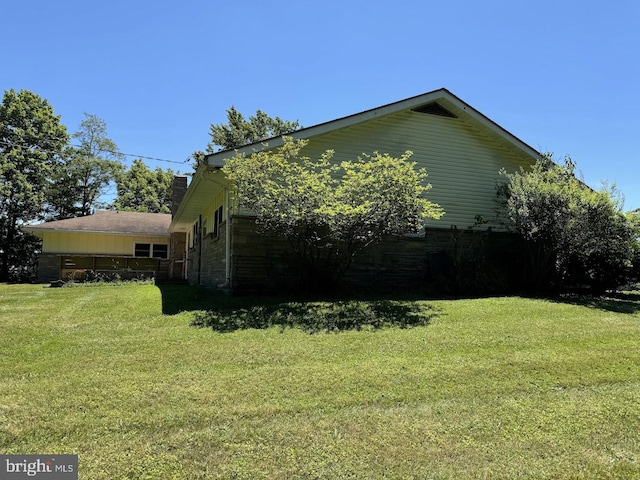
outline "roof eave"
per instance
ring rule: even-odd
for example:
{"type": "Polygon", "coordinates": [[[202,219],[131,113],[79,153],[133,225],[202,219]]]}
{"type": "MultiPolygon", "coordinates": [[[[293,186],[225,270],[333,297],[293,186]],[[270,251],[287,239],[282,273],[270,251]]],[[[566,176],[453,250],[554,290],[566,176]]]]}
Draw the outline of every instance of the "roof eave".
{"type": "Polygon", "coordinates": [[[104,235],[126,235],[140,237],[148,237],[169,236],[169,232],[144,232],[122,231],[87,230],[73,229],[60,229],[48,228],[26,227],[22,227],[22,230],[33,235],[38,236],[38,233],[50,232],[61,233],[97,234],[104,235]]]}
{"type": "Polygon", "coordinates": [[[191,199],[193,196],[196,189],[202,178],[202,170],[206,167],[200,166],[195,172],[183,198],[182,199],[178,208],[174,214],[168,231],[172,233],[179,231],[186,231],[188,227],[190,227],[192,223],[187,222],[183,219],[187,216],[188,205],[191,205],[191,199]]]}
{"type": "Polygon", "coordinates": [[[533,158],[540,158],[541,153],[523,141],[506,129],[449,91],[445,90],[447,94],[447,100],[453,104],[459,109],[484,126],[517,148],[523,151],[533,158]]]}
{"type": "Polygon", "coordinates": [[[223,189],[228,188],[228,182],[219,168],[202,165],[198,169],[194,175],[185,195],[172,219],[169,229],[169,233],[188,231],[198,218],[202,211],[211,203],[212,199],[211,192],[204,188],[206,184],[210,184],[215,188],[219,188],[223,189]]]}

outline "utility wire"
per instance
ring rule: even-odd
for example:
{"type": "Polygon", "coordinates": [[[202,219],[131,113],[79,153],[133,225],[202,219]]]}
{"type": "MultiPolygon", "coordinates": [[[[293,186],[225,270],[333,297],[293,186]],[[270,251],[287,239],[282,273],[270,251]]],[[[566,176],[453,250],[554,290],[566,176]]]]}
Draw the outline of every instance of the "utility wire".
{"type": "MultiPolygon", "coordinates": [[[[146,156],[126,153],[117,151],[106,150],[102,150],[103,152],[110,153],[114,155],[120,155],[128,157],[134,157],[142,159],[157,161],[178,164],[183,164],[187,163],[191,160],[191,156],[187,157],[184,161],[178,161],[146,156]]],[[[69,145],[77,148],[82,147],[79,145],[71,144],[69,145]]]]}
{"type": "MultiPolygon", "coordinates": [[[[192,158],[191,156],[187,157],[184,161],[179,161],[166,159],[155,157],[134,154],[126,153],[118,151],[106,150],[100,150],[103,152],[109,153],[113,155],[116,155],[128,157],[133,157],[148,160],[170,163],[178,164],[183,165],[189,162],[192,158]]],[[[34,146],[27,143],[19,143],[13,142],[6,140],[0,140],[0,145],[11,147],[19,147],[28,148],[34,146]]],[[[81,148],[81,145],[70,143],[66,145],[77,148],[81,148]]],[[[46,152],[48,149],[38,148],[38,150],[46,152]]],[[[58,153],[51,150],[49,150],[49,153],[58,153]]]]}

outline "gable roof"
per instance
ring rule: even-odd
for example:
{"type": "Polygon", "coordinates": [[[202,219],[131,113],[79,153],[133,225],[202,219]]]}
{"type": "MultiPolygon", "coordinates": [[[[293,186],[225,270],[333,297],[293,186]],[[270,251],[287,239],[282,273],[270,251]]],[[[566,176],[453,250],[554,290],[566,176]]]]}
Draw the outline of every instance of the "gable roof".
{"type": "MultiPolygon", "coordinates": [[[[440,115],[457,117],[485,137],[522,154],[533,162],[540,157],[540,153],[530,146],[456,96],[445,88],[442,88],[403,100],[292,132],[286,136],[295,139],[310,139],[366,122],[407,111],[415,111],[440,115]]],[[[282,137],[278,136],[243,146],[236,149],[228,149],[207,155],[203,164],[195,173],[184,198],[175,214],[169,231],[187,231],[211,201],[210,193],[212,189],[227,188],[227,181],[219,169],[225,165],[226,160],[238,154],[248,154],[281,146],[284,142],[282,137]]]]}
{"type": "Polygon", "coordinates": [[[36,235],[40,232],[52,231],[111,234],[125,234],[145,236],[169,236],[168,230],[171,220],[171,214],[151,213],[107,211],[98,211],[93,215],[73,218],[42,223],[42,224],[23,226],[22,230],[36,235]]]}
{"type": "MultiPolygon", "coordinates": [[[[306,139],[371,120],[407,110],[419,110],[425,108],[434,107],[454,116],[472,120],[476,126],[487,134],[498,137],[520,150],[534,157],[539,157],[540,153],[530,146],[446,89],[442,88],[419,95],[320,124],[295,131],[285,136],[295,139],[306,139]]],[[[281,135],[252,143],[236,149],[228,149],[210,154],[205,157],[205,164],[216,167],[222,167],[225,160],[234,156],[238,153],[250,154],[259,151],[279,147],[284,143],[281,135]]]]}

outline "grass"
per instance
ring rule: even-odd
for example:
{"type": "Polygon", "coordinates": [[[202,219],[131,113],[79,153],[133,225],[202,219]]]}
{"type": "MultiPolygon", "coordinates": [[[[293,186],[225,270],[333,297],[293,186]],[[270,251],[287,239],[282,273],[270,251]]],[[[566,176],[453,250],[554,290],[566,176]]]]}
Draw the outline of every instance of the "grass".
{"type": "Polygon", "coordinates": [[[557,301],[511,297],[455,300],[383,299],[343,300],[342,308],[330,303],[225,297],[184,286],[127,285],[53,289],[40,286],[0,285],[0,450],[4,453],[79,453],[81,479],[328,478],[334,479],[557,478],[640,478],[640,298],[635,294],[597,300],[566,298],[557,301]],[[345,312],[363,312],[364,326],[345,321],[345,312]],[[213,319],[209,328],[189,327],[196,318],[213,319]],[[257,322],[255,312],[262,312],[266,320],[257,322]]]}

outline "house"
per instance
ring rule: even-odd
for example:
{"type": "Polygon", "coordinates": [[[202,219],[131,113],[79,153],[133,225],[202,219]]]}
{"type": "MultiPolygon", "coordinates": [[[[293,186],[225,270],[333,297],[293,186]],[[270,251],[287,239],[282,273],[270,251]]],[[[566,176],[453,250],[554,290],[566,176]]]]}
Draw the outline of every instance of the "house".
{"type": "MultiPolygon", "coordinates": [[[[327,148],[336,151],[332,161],[338,162],[376,151],[398,156],[409,150],[413,151],[412,161],[427,169],[432,187],[428,199],[441,205],[446,213],[441,219],[427,221],[424,235],[394,237],[368,249],[357,259],[345,281],[367,287],[411,287],[449,269],[461,255],[460,246],[464,236],[459,232],[499,230],[501,225],[493,220],[496,210],[496,185],[503,180],[499,170],[511,171],[532,165],[541,154],[444,88],[294,132],[289,136],[309,141],[302,154],[318,158],[327,148]]],[[[172,233],[185,235],[185,275],[192,284],[222,287],[234,292],[296,287],[296,277],[292,273],[291,256],[283,239],[259,232],[251,213],[235,206],[230,186],[221,170],[226,160],[237,154],[276,148],[283,144],[283,138],[274,138],[235,149],[209,154],[194,176],[182,202],[176,210],[168,230],[172,233]]]]}
{"type": "MultiPolygon", "coordinates": [[[[172,214],[105,211],[97,211],[94,215],[47,222],[35,225],[22,226],[22,230],[42,239],[43,244],[38,267],[38,281],[45,282],[60,279],[83,278],[89,270],[100,274],[117,274],[122,278],[153,277],[159,280],[176,279],[184,279],[184,235],[169,233],[172,214]]],[[[187,187],[187,177],[177,176],[174,180],[174,193],[173,202],[176,207],[187,187]]]]}

